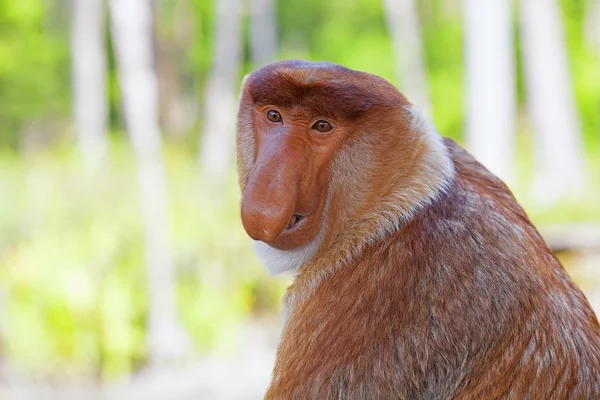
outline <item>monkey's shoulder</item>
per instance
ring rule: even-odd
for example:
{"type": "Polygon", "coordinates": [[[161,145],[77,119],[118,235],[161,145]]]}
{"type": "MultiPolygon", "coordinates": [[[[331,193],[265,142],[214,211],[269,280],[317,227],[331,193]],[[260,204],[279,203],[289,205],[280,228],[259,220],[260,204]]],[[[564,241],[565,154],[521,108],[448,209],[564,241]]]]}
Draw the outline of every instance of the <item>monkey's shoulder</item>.
{"type": "Polygon", "coordinates": [[[392,252],[387,257],[398,260],[401,267],[429,273],[429,282],[438,283],[431,289],[448,290],[466,290],[477,298],[491,298],[490,307],[499,302],[497,306],[509,314],[521,311],[522,304],[553,305],[570,304],[573,310],[581,309],[587,314],[593,314],[582,293],[574,284],[506,185],[475,160],[470,154],[451,141],[446,140],[446,144],[455,166],[455,174],[445,193],[420,212],[390,240],[392,252]],[[514,301],[516,309],[509,309],[504,302],[514,301]],[[408,259],[397,255],[406,254],[408,259]]]}

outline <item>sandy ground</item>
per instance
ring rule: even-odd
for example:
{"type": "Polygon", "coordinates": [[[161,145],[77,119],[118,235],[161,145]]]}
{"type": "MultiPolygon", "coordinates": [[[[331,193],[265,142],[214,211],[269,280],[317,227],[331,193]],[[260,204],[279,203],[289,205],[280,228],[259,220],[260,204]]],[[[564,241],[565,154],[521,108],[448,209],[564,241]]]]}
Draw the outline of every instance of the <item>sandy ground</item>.
{"type": "Polygon", "coordinates": [[[241,333],[239,352],[229,357],[207,355],[199,359],[142,373],[125,382],[104,386],[81,386],[59,387],[43,386],[17,380],[10,383],[0,383],[0,399],[5,400],[159,400],[245,400],[262,399],[269,383],[275,357],[276,348],[281,328],[279,323],[260,321],[254,321],[245,325],[241,333]]]}

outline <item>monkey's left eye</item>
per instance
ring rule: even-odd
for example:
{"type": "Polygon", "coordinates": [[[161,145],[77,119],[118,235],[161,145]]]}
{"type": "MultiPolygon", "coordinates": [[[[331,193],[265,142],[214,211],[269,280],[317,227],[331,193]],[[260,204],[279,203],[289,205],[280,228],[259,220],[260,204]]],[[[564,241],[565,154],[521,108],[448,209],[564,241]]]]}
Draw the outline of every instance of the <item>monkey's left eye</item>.
{"type": "Polygon", "coordinates": [[[272,122],[277,123],[282,121],[282,117],[280,113],[278,111],[274,110],[270,110],[269,112],[268,110],[267,116],[268,120],[272,122]]]}
{"type": "Polygon", "coordinates": [[[324,120],[318,120],[311,128],[318,131],[318,132],[325,133],[330,132],[333,128],[333,126],[328,122],[324,120]]]}

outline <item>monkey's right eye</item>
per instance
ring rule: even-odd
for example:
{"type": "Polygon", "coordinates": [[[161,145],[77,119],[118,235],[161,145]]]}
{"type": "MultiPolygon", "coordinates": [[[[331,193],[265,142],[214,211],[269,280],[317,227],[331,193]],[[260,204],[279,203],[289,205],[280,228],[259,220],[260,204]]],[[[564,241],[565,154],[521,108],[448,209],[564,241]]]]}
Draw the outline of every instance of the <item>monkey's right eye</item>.
{"type": "Polygon", "coordinates": [[[275,123],[282,122],[282,117],[280,113],[278,111],[274,110],[270,110],[269,112],[268,110],[267,116],[268,120],[275,123]]]}

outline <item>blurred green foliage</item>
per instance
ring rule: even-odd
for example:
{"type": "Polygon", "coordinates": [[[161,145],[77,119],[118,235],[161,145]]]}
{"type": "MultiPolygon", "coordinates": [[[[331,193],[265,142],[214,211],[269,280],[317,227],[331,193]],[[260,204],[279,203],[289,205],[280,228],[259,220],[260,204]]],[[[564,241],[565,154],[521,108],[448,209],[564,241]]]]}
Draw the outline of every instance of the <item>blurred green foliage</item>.
{"type": "MultiPolygon", "coordinates": [[[[144,336],[147,302],[142,238],[133,156],[121,141],[114,141],[112,167],[95,176],[86,175],[71,149],[55,149],[39,152],[30,158],[19,158],[5,151],[0,158],[0,288],[3,321],[2,354],[26,370],[43,373],[71,369],[111,377],[131,371],[145,360],[144,336]]],[[[179,273],[179,300],[181,318],[201,348],[220,347],[225,350],[234,343],[236,326],[244,315],[273,305],[282,294],[282,285],[262,283],[266,276],[253,254],[238,218],[238,190],[233,179],[218,199],[197,180],[196,158],[169,147],[165,153],[168,167],[174,254],[179,273]]]]}
{"type": "MultiPolygon", "coordinates": [[[[111,118],[111,162],[108,169],[89,177],[83,170],[68,129],[70,99],[68,9],[62,0],[0,0],[0,354],[25,371],[42,374],[72,372],[107,378],[129,373],[144,363],[147,354],[144,344],[147,300],[141,228],[133,158],[121,126],[119,95],[112,53],[109,58],[109,95],[111,118]],[[41,131],[43,145],[31,150],[25,144],[32,132],[41,131]]],[[[214,192],[198,180],[196,157],[197,132],[189,132],[181,142],[167,135],[165,154],[168,173],[174,257],[179,273],[179,301],[181,318],[201,348],[219,348],[226,352],[234,340],[235,328],[250,313],[277,307],[285,282],[268,279],[253,254],[238,217],[238,193],[233,172],[223,192],[214,192]]],[[[391,45],[380,1],[366,0],[307,0],[288,2],[278,1],[280,57],[330,61],[378,74],[397,84],[391,45]]],[[[435,121],[442,134],[460,141],[463,127],[463,52],[460,2],[449,0],[423,0],[419,2],[435,121]]],[[[208,0],[160,1],[157,26],[158,37],[174,50],[182,88],[200,100],[212,60],[213,4],[208,0]]],[[[584,0],[562,0],[575,88],[584,129],[593,182],[600,182],[600,60],[597,51],[583,41],[584,0]]],[[[539,222],[600,219],[599,188],[594,185],[578,205],[565,203],[548,210],[533,210],[532,217],[539,222]]],[[[528,174],[531,169],[531,144],[526,124],[519,123],[519,164],[524,173],[514,189],[518,198],[528,205],[528,174]]],[[[247,45],[240,77],[251,69],[247,45]]]]}
{"type": "Polygon", "coordinates": [[[53,1],[31,0],[21,0],[17,1],[3,0],[0,4],[0,105],[0,145],[16,146],[19,133],[37,119],[50,117],[56,114],[65,116],[69,94],[68,36],[64,29],[58,27],[60,17],[55,17],[52,23],[48,16],[59,12],[58,8],[50,9],[53,1]]]}

